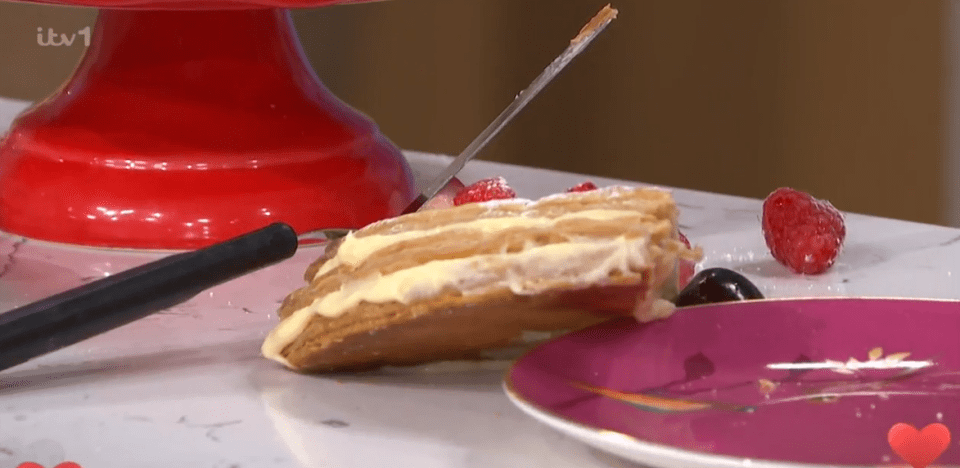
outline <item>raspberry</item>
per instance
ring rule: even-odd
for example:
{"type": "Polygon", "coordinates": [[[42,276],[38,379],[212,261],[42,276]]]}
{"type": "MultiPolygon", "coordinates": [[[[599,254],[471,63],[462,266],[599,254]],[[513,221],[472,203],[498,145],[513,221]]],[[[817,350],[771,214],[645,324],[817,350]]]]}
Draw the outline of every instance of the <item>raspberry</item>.
{"type": "MultiPolygon", "coordinates": [[[[678,286],[678,290],[682,290],[688,284],[695,273],[695,262],[688,260],[680,259],[678,263],[678,273],[677,278],[678,286]]],[[[688,239],[682,232],[678,232],[680,240],[685,244],[687,248],[692,248],[688,239]]]]}
{"type": "Polygon", "coordinates": [[[582,183],[568,189],[567,191],[568,193],[579,192],[585,192],[595,190],[597,189],[597,186],[593,183],[589,181],[586,181],[582,183]]]}
{"type": "Polygon", "coordinates": [[[840,253],[846,232],[843,215],[827,201],[819,200],[806,193],[789,188],[779,188],[768,196],[763,203],[762,227],[766,243],[773,257],[779,262],[797,273],[811,275],[823,273],[832,266],[840,253]]]}
{"type": "Polygon", "coordinates": [[[501,177],[487,179],[481,180],[465,188],[458,193],[454,199],[454,205],[458,206],[469,203],[481,202],[500,199],[506,199],[515,198],[516,194],[514,190],[508,186],[506,180],[501,177]]]}

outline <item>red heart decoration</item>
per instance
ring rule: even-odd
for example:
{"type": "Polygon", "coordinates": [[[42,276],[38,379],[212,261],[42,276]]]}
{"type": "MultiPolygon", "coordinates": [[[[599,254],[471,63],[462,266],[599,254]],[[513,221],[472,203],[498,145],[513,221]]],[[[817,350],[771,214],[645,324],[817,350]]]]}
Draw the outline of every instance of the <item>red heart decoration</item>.
{"type": "MultiPolygon", "coordinates": [[[[73,462],[63,462],[55,466],[54,468],[82,468],[81,466],[73,462]]],[[[24,462],[17,466],[17,468],[44,468],[43,466],[37,463],[33,462],[24,462]]]]}
{"type": "Polygon", "coordinates": [[[888,433],[888,442],[895,453],[914,468],[925,468],[937,459],[948,448],[951,438],[950,433],[947,427],[939,423],[930,424],[919,431],[913,426],[905,423],[896,423],[888,433]]]}

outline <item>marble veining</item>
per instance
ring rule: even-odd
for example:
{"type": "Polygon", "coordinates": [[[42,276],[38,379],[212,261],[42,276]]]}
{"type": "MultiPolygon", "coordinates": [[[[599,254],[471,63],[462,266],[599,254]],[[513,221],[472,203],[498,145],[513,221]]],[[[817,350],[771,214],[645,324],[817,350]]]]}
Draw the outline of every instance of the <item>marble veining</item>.
{"type": "MultiPolygon", "coordinates": [[[[51,466],[68,459],[88,468],[107,466],[286,467],[318,467],[571,468],[630,466],[562,436],[526,416],[510,404],[499,386],[507,361],[477,365],[440,364],[405,370],[391,369],[358,375],[306,376],[290,372],[259,356],[260,342],[277,321],[276,309],[285,295],[302,284],[302,273],[321,251],[315,248],[302,248],[293,259],[206,291],[181,305],[0,374],[0,468],[30,460],[51,466]]],[[[677,189],[673,191],[682,208],[681,223],[689,239],[705,248],[703,267],[724,266],[745,273],[770,297],[845,296],[885,296],[960,299],[960,231],[950,228],[849,214],[847,246],[835,267],[821,277],[795,276],[770,258],[760,230],[760,200],[677,189]]],[[[164,254],[76,248],[4,235],[0,237],[0,308],[6,310],[158,258],[164,254]]],[[[524,198],[538,198],[590,179],[601,186],[622,181],[479,161],[469,164],[459,176],[466,182],[502,174],[524,198]]],[[[450,158],[411,152],[407,154],[420,184],[441,169],[450,158]]],[[[0,129],[25,104],[0,101],[0,129]]]]}
{"type": "Polygon", "coordinates": [[[22,238],[11,242],[9,251],[5,254],[3,264],[0,268],[0,280],[16,263],[17,259],[17,255],[20,249],[27,241],[27,239],[22,238]]]}

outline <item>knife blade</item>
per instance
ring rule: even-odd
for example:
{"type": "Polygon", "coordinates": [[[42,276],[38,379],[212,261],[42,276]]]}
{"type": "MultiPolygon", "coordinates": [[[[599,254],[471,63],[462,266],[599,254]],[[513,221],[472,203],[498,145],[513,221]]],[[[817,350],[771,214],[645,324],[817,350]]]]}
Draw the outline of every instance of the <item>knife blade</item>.
{"type": "MultiPolygon", "coordinates": [[[[463,168],[466,164],[480,153],[527,104],[541,91],[616,18],[618,11],[608,4],[586,24],[563,52],[537,76],[529,86],[518,94],[510,104],[433,180],[425,188],[400,214],[409,214],[418,211],[444,188],[463,168]]],[[[326,228],[305,232],[298,236],[301,242],[322,242],[341,238],[355,230],[347,228],[326,228]]]]}
{"type": "Polygon", "coordinates": [[[466,164],[480,153],[503,129],[524,108],[578,55],[616,18],[617,11],[608,4],[582,28],[580,32],[571,42],[566,49],[537,76],[529,86],[518,94],[512,102],[465,148],[401,213],[408,214],[418,211],[431,199],[444,188],[449,181],[461,171],[466,164]]]}

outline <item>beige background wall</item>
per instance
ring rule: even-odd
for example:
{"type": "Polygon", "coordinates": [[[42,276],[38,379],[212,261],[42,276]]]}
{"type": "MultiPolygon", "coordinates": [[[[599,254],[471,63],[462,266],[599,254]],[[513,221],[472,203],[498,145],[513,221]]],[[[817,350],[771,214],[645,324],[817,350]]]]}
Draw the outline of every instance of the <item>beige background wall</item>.
{"type": "MultiPolygon", "coordinates": [[[[945,222],[941,192],[943,103],[942,2],[907,2],[895,0],[656,0],[621,0],[621,17],[483,154],[484,158],[761,198],[778,185],[793,185],[832,200],[840,209],[927,222],[945,222]]],[[[308,55],[329,88],[379,121],[385,133],[404,148],[456,154],[555,56],[589,16],[607,2],[600,0],[402,0],[296,12],[295,19],[308,55]]],[[[67,79],[83,48],[37,47],[36,27],[73,31],[94,23],[95,10],[0,3],[0,95],[38,100],[67,79]]]]}

